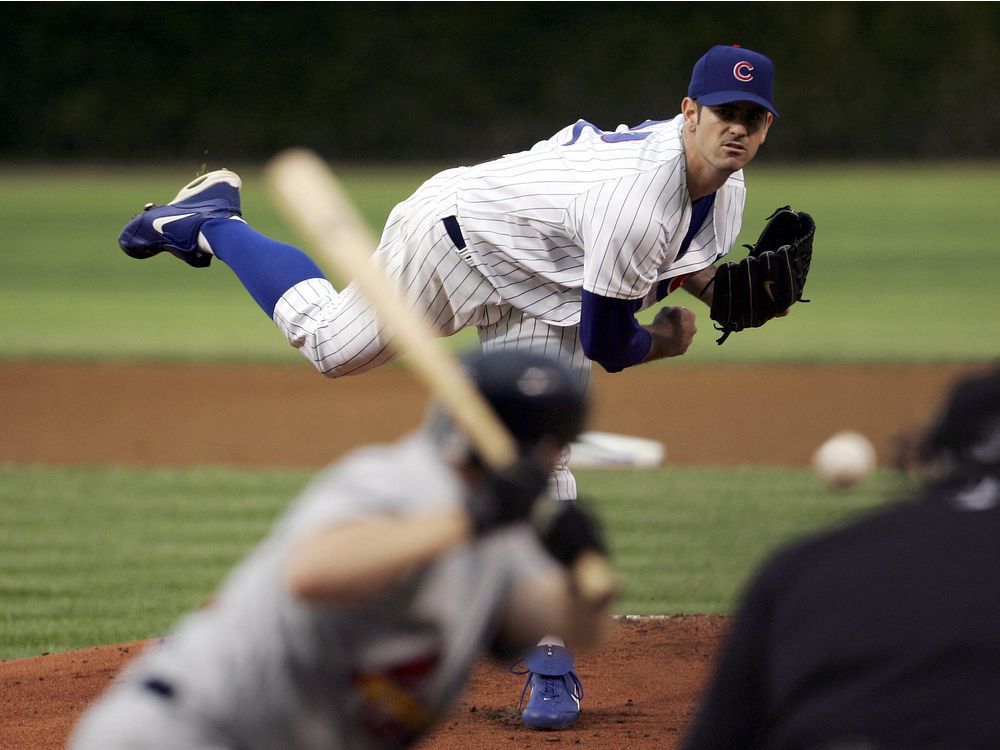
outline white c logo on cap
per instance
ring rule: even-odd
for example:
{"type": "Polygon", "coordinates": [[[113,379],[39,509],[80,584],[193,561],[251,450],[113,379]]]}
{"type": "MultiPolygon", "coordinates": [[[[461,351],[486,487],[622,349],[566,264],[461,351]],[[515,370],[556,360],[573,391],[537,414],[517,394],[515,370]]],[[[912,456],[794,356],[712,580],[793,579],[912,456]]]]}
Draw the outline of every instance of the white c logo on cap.
{"type": "Polygon", "coordinates": [[[748,61],[740,61],[733,67],[733,74],[736,79],[746,82],[752,80],[753,78],[752,72],[754,69],[753,65],[748,61]]]}

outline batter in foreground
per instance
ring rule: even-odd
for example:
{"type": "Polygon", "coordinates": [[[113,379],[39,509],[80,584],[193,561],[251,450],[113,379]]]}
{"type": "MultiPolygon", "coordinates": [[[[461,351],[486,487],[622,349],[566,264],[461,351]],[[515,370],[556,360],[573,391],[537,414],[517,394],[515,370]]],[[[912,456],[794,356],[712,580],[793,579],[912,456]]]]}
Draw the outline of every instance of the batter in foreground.
{"type": "Polygon", "coordinates": [[[554,460],[585,424],[585,395],[570,371],[553,360],[529,353],[478,354],[466,363],[473,380],[519,444],[521,461],[502,473],[489,472],[443,410],[432,409],[424,428],[393,445],[361,448],[317,477],[258,547],[232,571],[212,604],[186,617],[171,635],[132,660],[110,689],[85,712],[70,741],[70,750],[307,750],[399,748],[414,744],[450,707],[463,688],[475,660],[487,652],[510,659],[551,630],[566,632],[582,643],[595,644],[610,632],[612,600],[583,602],[576,594],[568,570],[582,553],[605,551],[595,520],[576,504],[548,502],[539,508],[554,460]]]}

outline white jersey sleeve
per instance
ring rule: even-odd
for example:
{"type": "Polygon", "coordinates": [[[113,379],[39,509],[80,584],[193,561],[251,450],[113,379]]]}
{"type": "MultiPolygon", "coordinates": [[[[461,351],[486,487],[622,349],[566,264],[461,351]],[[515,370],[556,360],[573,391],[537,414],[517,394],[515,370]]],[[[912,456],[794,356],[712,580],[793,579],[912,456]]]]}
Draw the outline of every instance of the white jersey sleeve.
{"type": "Polygon", "coordinates": [[[690,206],[684,182],[684,160],[682,153],[652,169],[622,176],[593,187],[580,197],[575,207],[576,225],[587,257],[582,283],[583,289],[603,297],[633,299],[644,296],[657,279],[661,268],[666,265],[670,256],[677,254],[682,237],[678,229],[686,226],[690,213],[690,206]]]}

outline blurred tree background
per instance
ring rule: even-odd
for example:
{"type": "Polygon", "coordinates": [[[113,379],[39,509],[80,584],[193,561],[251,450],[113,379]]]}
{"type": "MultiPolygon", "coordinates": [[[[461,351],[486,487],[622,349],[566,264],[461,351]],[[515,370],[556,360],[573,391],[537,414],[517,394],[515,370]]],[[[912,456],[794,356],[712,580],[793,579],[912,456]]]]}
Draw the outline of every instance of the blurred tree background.
{"type": "Polygon", "coordinates": [[[768,161],[991,159],[1000,140],[1000,89],[995,72],[1000,55],[1000,3],[966,3],[147,3],[5,3],[0,48],[0,156],[6,161],[258,161],[289,145],[307,145],[340,162],[475,160],[525,148],[579,117],[607,128],[674,116],[685,93],[693,62],[714,43],[737,43],[767,53],[777,64],[775,103],[783,118],[766,145],[768,161]]]}

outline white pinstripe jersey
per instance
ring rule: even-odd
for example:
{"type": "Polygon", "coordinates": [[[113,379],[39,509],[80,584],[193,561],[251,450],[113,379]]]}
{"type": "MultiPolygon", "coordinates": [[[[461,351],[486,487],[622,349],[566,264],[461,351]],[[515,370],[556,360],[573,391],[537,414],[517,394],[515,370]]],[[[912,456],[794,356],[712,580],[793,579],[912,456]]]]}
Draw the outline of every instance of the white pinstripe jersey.
{"type": "Polygon", "coordinates": [[[635,128],[604,132],[582,119],[526,151],[460,170],[456,200],[459,221],[468,244],[464,257],[481,271],[508,302],[531,316],[560,327],[580,323],[580,288],[608,298],[645,299],[644,307],[654,302],[657,281],[677,279],[708,266],[728,252],[740,231],[745,194],[742,170],[734,173],[716,195],[713,211],[681,259],[676,257],[691,220],[691,203],[686,187],[686,171],[681,133],[683,115],[672,120],[646,123],[635,128]]]}
{"type": "MultiPolygon", "coordinates": [[[[432,177],[392,210],[372,260],[444,337],[475,325],[484,349],[531,349],[560,359],[586,380],[591,369],[578,336],[582,289],[607,297],[642,300],[642,308],[655,303],[658,282],[669,279],[674,288],[686,275],[705,268],[729,251],[740,230],[745,195],[742,172],[737,172],[717,191],[712,211],[682,257],[677,256],[692,219],[681,131],[683,118],[606,133],[581,120],[528,150],[475,166],[452,168],[432,177]],[[465,250],[457,250],[441,219],[456,214],[465,240],[465,250]]],[[[389,334],[356,282],[338,293],[326,279],[307,279],[288,290],[274,307],[274,321],[290,343],[324,374],[333,377],[363,373],[395,357],[389,334]]],[[[554,473],[554,494],[563,499],[576,498],[576,481],[564,463],[554,473]]]]}

